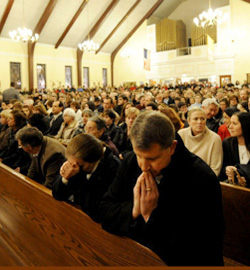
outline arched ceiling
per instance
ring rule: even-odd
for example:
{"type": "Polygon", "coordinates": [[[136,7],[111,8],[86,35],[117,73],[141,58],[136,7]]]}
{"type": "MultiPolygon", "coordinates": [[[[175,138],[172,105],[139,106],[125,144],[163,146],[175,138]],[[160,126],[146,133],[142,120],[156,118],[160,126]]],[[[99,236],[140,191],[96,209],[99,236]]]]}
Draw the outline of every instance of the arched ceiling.
{"type": "MultiPolygon", "coordinates": [[[[56,48],[62,46],[75,48],[88,37],[101,45],[100,52],[112,53],[131,32],[145,16],[147,14],[151,15],[160,19],[167,17],[183,2],[188,0],[0,0],[0,37],[9,38],[9,31],[14,30],[23,25],[32,30],[38,31],[40,35],[38,43],[52,44],[56,48]]],[[[202,0],[203,2],[209,0],[202,0]]]]}
{"type": "MultiPolygon", "coordinates": [[[[159,0],[34,0],[0,0],[0,37],[9,38],[9,31],[14,30],[23,25],[29,28],[33,31],[36,29],[40,32],[39,43],[53,44],[56,47],[63,46],[77,48],[78,44],[82,42],[89,37],[98,43],[103,45],[100,51],[107,53],[112,53],[120,43],[132,30],[137,24],[154,6],[159,0]]],[[[163,0],[164,8],[170,4],[170,9],[173,2],[181,2],[181,0],[163,0]]]]}

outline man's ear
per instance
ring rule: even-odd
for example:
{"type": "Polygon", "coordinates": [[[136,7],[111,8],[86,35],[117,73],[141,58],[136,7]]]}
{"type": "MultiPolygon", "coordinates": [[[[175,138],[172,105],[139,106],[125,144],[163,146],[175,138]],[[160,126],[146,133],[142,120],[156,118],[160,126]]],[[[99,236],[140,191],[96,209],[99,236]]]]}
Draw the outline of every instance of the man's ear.
{"type": "Polygon", "coordinates": [[[175,152],[176,147],[177,143],[177,139],[176,141],[175,139],[170,147],[170,153],[172,156],[175,152]]]}
{"type": "Polygon", "coordinates": [[[25,147],[28,148],[29,152],[30,151],[33,149],[32,146],[28,145],[25,147]]]}

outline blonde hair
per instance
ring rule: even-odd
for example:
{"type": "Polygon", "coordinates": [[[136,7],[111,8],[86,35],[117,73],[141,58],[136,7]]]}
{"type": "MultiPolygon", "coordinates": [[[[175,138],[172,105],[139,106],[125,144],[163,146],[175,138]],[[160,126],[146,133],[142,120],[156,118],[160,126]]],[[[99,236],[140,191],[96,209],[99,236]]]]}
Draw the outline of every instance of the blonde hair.
{"type": "Polygon", "coordinates": [[[0,113],[1,117],[3,117],[7,119],[10,117],[11,110],[4,110],[0,113]]]}
{"type": "Polygon", "coordinates": [[[140,113],[140,112],[137,108],[133,107],[131,107],[126,110],[125,111],[125,117],[127,117],[132,114],[135,114],[137,117],[140,113]]]}
{"type": "Polygon", "coordinates": [[[203,112],[205,116],[207,114],[205,112],[202,108],[195,106],[191,108],[190,108],[188,112],[188,117],[186,118],[190,119],[192,114],[197,111],[203,112]]]}

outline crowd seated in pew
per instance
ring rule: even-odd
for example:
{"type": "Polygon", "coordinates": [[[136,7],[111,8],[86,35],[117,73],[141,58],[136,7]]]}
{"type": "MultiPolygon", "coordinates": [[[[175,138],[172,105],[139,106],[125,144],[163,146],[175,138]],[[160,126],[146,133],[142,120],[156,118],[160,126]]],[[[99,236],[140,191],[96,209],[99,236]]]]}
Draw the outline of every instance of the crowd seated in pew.
{"type": "MultiPolygon", "coordinates": [[[[165,105],[178,110],[177,104],[181,100],[187,108],[187,112],[193,108],[192,97],[198,93],[202,97],[203,101],[207,99],[212,99],[216,100],[217,108],[219,110],[214,110],[210,121],[219,125],[223,123],[223,119],[220,112],[224,110],[221,106],[220,100],[224,99],[229,100],[231,95],[230,87],[223,90],[219,90],[212,86],[206,87],[197,85],[190,89],[189,86],[182,85],[175,88],[171,87],[168,89],[159,86],[148,89],[144,89],[143,87],[137,89],[133,92],[126,89],[114,89],[104,90],[101,92],[94,89],[78,93],[73,91],[69,93],[61,93],[55,95],[55,92],[49,92],[40,96],[40,101],[36,101],[37,95],[35,94],[28,96],[21,96],[23,104],[31,100],[33,105],[29,105],[31,108],[36,106],[37,102],[41,102],[44,104],[52,103],[52,116],[49,129],[51,130],[53,123],[58,118],[63,118],[63,111],[69,109],[74,102],[78,102],[84,108],[93,101],[99,99],[102,103],[97,106],[103,105],[104,110],[104,114],[101,113],[102,109],[100,109],[100,114],[97,109],[91,110],[90,116],[93,112],[94,117],[86,122],[85,129],[80,130],[81,135],[87,135],[83,133],[92,133],[95,131],[99,134],[92,134],[106,142],[109,140],[111,144],[112,142],[106,132],[106,125],[102,115],[112,115],[113,110],[116,106],[120,96],[126,93],[128,100],[127,104],[123,104],[121,112],[128,112],[130,109],[126,109],[126,105],[130,105],[132,111],[136,110],[136,116],[140,116],[143,112],[147,104],[146,100],[150,101],[159,96],[163,96],[159,102],[165,102],[164,104],[170,101],[173,104],[165,105]],[[143,96],[145,100],[145,104],[140,112],[134,107],[139,104],[139,102],[141,96],[143,96]],[[93,121],[96,126],[94,130],[90,130],[88,124],[93,120],[98,119],[99,122],[93,121]],[[101,121],[101,128],[97,125],[101,121]]],[[[249,118],[249,113],[245,111],[241,113],[232,115],[231,121],[228,126],[228,129],[231,137],[229,137],[222,141],[223,145],[233,145],[232,155],[228,155],[228,151],[224,151],[224,161],[221,176],[224,172],[224,176],[219,179],[223,182],[227,177],[231,183],[248,187],[248,172],[244,173],[243,167],[247,167],[249,160],[249,143],[248,141],[249,133],[247,129],[250,125],[249,118]],[[239,149],[238,157],[239,161],[234,160],[227,166],[225,166],[227,157],[235,158],[235,149],[239,149]],[[225,167],[231,166],[236,167],[228,174],[225,167]],[[242,152],[245,156],[246,157],[240,157],[242,152]],[[242,144],[244,146],[243,153],[242,150],[242,144]],[[235,143],[226,143],[230,141],[235,143]]],[[[86,185],[91,185],[91,181],[87,180],[89,176],[94,178],[94,175],[97,170],[92,174],[80,171],[69,179],[64,179],[62,169],[60,169],[63,162],[57,164],[56,182],[55,188],[51,183],[50,188],[54,189],[54,193],[56,198],[72,203],[73,202],[80,205],[84,211],[97,221],[99,222],[103,220],[104,216],[100,217],[99,209],[96,211],[95,207],[91,208],[93,201],[98,200],[98,205],[102,195],[107,191],[110,184],[117,181],[114,176],[111,176],[107,185],[104,190],[98,195],[98,199],[95,199],[95,190],[90,188],[85,190],[90,194],[84,194],[79,183],[81,178],[86,185]],[[72,179],[77,179],[79,180],[72,181],[72,179]],[[94,198],[90,198],[92,194],[94,198]],[[72,183],[78,183],[76,185],[72,183]],[[89,199],[85,199],[89,196],[89,199]]],[[[128,158],[122,153],[127,153],[129,157],[133,149],[130,136],[132,124],[126,121],[126,124],[121,124],[122,137],[126,139],[124,147],[118,146],[116,150],[116,155],[120,157],[122,164],[126,163],[128,158]],[[123,128],[128,124],[130,125],[129,129],[123,128]]],[[[135,239],[144,244],[157,251],[158,254],[161,254],[161,247],[157,246],[157,243],[152,243],[150,239],[144,239],[140,234],[139,239],[136,235],[135,239]]],[[[151,223],[147,224],[140,216],[138,225],[137,221],[131,225],[137,227],[144,223],[146,230],[151,223]]],[[[174,254],[170,254],[174,260],[168,258],[168,255],[164,254],[162,255],[165,261],[170,260],[170,264],[176,265],[174,254]]],[[[18,111],[22,111],[22,103],[12,101],[11,106],[18,109],[18,111]]],[[[177,114],[176,118],[179,124],[176,127],[182,131],[184,124],[177,114]]],[[[181,144],[184,148],[181,138],[177,136],[177,150],[181,144]]],[[[29,123],[30,121],[35,114],[35,110],[31,110],[33,113],[26,118],[29,123]]],[[[240,96],[241,90],[234,89],[232,93],[240,96]]],[[[104,220],[103,227],[113,232],[106,224],[104,220]]],[[[69,145],[76,137],[72,136],[68,141],[69,145]]],[[[129,196],[133,196],[133,186],[130,190],[129,196]]],[[[186,166],[185,162],[181,163],[178,168],[186,166]]],[[[106,149],[104,156],[110,150],[106,144],[106,149]]],[[[220,265],[223,263],[219,262],[218,263],[214,263],[214,265],[220,265]]],[[[62,128],[62,123],[56,127],[58,128],[62,128]]],[[[39,177],[33,176],[34,180],[39,179],[39,177]]],[[[241,101],[240,97],[237,101],[239,105],[241,101]]],[[[101,168],[99,172],[103,172],[105,168],[101,168]]],[[[190,198],[187,198],[187,202],[191,203],[190,198]]],[[[49,130],[47,129],[44,135],[48,134],[49,130]]],[[[104,177],[106,173],[99,174],[104,177]]],[[[11,110],[9,106],[5,110],[11,110]]],[[[69,158],[65,165],[69,164],[69,158]]],[[[190,264],[188,260],[186,260],[186,264],[190,264]]],[[[202,181],[201,176],[198,180],[202,181]]],[[[209,263],[204,263],[204,265],[211,264],[209,263]]],[[[14,169],[18,168],[16,164],[14,169]]],[[[124,234],[130,234],[130,231],[124,234]]],[[[157,98],[153,101],[157,102],[157,98]]],[[[209,110],[206,114],[210,114],[209,110]]],[[[107,194],[113,189],[111,188],[107,194]]],[[[202,201],[202,197],[198,199],[202,201]]],[[[117,164],[121,162],[118,160],[117,164]]],[[[151,222],[152,218],[148,220],[151,222]]],[[[181,263],[185,264],[183,260],[181,263]]],[[[49,108],[47,108],[49,114],[49,108]]],[[[38,182],[44,182],[39,180],[38,182]]],[[[199,263],[197,260],[197,266],[199,263]]]]}

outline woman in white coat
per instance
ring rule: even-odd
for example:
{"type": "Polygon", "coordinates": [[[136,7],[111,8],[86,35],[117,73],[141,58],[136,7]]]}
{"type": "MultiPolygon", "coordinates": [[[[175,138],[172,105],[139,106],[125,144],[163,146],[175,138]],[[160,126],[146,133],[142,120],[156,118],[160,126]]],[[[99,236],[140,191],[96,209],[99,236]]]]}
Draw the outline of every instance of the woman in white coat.
{"type": "Polygon", "coordinates": [[[73,138],[78,128],[78,123],[76,119],[76,115],[75,111],[71,108],[68,108],[64,110],[63,115],[64,122],[62,123],[60,128],[55,138],[66,144],[73,138]]]}
{"type": "Polygon", "coordinates": [[[202,108],[194,107],[189,110],[188,115],[188,121],[189,127],[179,130],[178,132],[188,150],[198,156],[208,164],[218,177],[222,166],[223,153],[221,139],[219,135],[212,131],[207,128],[206,123],[206,115],[202,108]]]}

